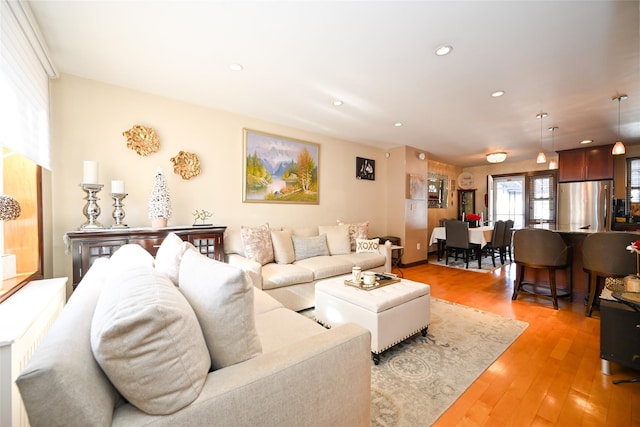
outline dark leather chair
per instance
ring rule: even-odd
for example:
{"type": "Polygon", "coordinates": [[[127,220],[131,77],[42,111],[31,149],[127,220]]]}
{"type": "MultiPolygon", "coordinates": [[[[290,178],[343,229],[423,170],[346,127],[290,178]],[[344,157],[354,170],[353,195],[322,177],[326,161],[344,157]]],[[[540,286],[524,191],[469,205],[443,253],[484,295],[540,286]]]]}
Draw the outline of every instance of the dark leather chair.
{"type": "Polygon", "coordinates": [[[478,260],[478,268],[481,269],[481,245],[477,244],[473,244],[469,242],[469,238],[468,223],[458,220],[454,220],[445,222],[446,235],[445,256],[445,264],[448,265],[449,258],[452,252],[457,260],[458,255],[458,251],[462,251],[467,269],[469,266],[469,261],[471,253],[475,254],[478,260]]]}
{"type": "MultiPolygon", "coordinates": [[[[442,257],[446,243],[446,241],[444,240],[438,240],[437,247],[437,260],[440,261],[442,257]]],[[[454,221],[457,219],[453,218],[441,218],[439,221],[439,226],[441,227],[445,227],[445,223],[448,221],[454,221]]]]}
{"type": "Polygon", "coordinates": [[[554,309],[558,309],[557,297],[568,297],[571,301],[571,282],[572,268],[571,249],[558,233],[544,229],[520,229],[514,233],[513,238],[514,259],[519,268],[513,293],[512,300],[516,300],[519,292],[523,291],[552,298],[554,309]],[[524,282],[525,268],[542,269],[548,270],[549,277],[548,292],[542,284],[524,282]],[[556,285],[556,272],[560,269],[566,269],[568,273],[568,288],[559,292],[556,285]]]}
{"type": "Polygon", "coordinates": [[[504,254],[505,262],[508,253],[510,263],[513,262],[512,255],[512,240],[513,234],[514,220],[509,219],[505,221],[505,236],[503,241],[504,247],[503,252],[504,250],[504,254]]]}
{"type": "Polygon", "coordinates": [[[617,278],[636,273],[637,265],[637,261],[636,254],[627,251],[626,247],[636,240],[640,240],[640,234],[623,232],[599,232],[588,235],[584,240],[582,250],[584,271],[588,273],[588,298],[586,304],[585,316],[591,316],[596,294],[602,278],[612,277],[617,278]]]}
{"type": "Polygon", "coordinates": [[[484,246],[482,250],[484,255],[491,256],[492,260],[493,266],[496,267],[495,259],[497,255],[500,258],[501,264],[504,264],[504,254],[503,252],[504,248],[505,226],[505,222],[500,220],[495,222],[492,233],[492,237],[491,241],[484,246]]]}

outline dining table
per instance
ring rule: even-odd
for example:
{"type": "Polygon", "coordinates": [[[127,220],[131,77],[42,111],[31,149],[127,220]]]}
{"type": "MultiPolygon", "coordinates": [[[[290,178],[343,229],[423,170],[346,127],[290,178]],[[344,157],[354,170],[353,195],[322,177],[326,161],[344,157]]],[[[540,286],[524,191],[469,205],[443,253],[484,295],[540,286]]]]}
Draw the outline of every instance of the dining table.
{"type": "MultiPolygon", "coordinates": [[[[492,240],[493,226],[482,226],[478,227],[469,228],[469,242],[473,244],[478,244],[483,247],[492,240]]],[[[444,243],[446,240],[446,227],[435,227],[432,232],[429,243],[430,245],[434,244],[438,245],[437,253],[438,261],[441,260],[444,247],[444,243]]]]}

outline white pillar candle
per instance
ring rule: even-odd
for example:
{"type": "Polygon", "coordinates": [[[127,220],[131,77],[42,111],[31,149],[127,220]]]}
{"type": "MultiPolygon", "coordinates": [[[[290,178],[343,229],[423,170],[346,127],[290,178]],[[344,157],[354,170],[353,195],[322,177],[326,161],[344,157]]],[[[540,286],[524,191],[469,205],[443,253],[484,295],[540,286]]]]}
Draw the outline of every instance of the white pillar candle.
{"type": "Polygon", "coordinates": [[[98,162],[94,161],[84,161],[83,178],[82,184],[98,184],[98,162]]]}
{"type": "Polygon", "coordinates": [[[113,180],[111,186],[111,192],[115,194],[124,194],[125,192],[125,185],[124,181],[120,180],[113,180]]]}

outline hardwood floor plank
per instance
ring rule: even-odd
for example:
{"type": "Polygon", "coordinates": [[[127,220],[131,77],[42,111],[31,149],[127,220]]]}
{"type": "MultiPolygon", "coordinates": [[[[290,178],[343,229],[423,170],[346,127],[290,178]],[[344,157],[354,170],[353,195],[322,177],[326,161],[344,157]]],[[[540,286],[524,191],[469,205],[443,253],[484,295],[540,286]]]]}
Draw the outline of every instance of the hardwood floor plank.
{"type": "Polygon", "coordinates": [[[504,266],[491,273],[478,273],[438,266],[433,264],[424,264],[403,269],[405,278],[429,284],[432,296],[526,322],[530,325],[523,333],[436,422],[435,426],[586,426],[640,426],[640,383],[613,385],[612,380],[619,378],[640,377],[640,373],[612,363],[612,376],[604,376],[600,370],[599,345],[600,323],[598,307],[590,319],[584,316],[584,301],[559,300],[559,310],[554,310],[549,299],[523,294],[515,301],[511,300],[515,271],[515,265],[504,266]]]}

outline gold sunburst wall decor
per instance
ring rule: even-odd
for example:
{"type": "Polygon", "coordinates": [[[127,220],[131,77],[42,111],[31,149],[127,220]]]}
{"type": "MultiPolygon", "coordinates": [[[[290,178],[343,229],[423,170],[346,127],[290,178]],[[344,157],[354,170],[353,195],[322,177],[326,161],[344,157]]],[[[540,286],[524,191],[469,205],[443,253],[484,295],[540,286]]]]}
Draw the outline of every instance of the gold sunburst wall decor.
{"type": "Polygon", "coordinates": [[[201,170],[199,158],[196,154],[183,151],[180,151],[176,156],[170,159],[174,166],[174,172],[180,175],[183,179],[187,180],[200,174],[201,170]]]}
{"type": "Polygon", "coordinates": [[[146,156],[159,150],[160,146],[160,141],[154,129],[140,125],[135,125],[129,130],[122,133],[127,139],[127,147],[135,151],[139,156],[146,156]]]}

